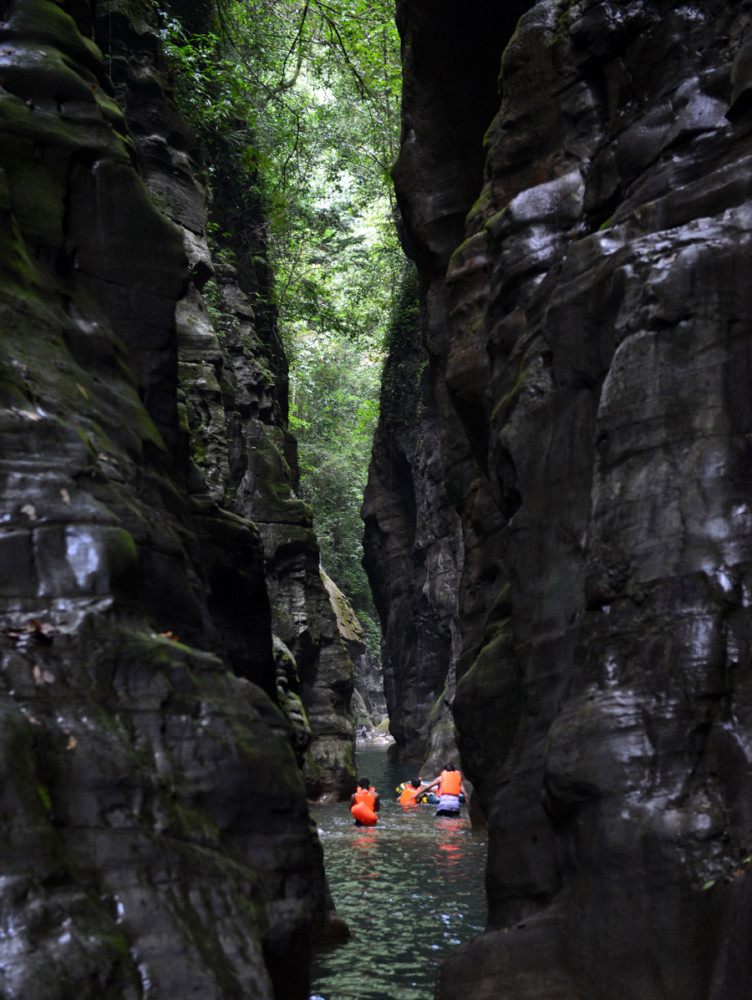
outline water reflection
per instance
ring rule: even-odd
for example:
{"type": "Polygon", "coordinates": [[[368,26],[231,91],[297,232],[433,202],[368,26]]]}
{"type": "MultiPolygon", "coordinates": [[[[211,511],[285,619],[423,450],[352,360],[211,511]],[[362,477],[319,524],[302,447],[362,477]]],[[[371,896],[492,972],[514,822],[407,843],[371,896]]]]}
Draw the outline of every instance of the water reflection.
{"type": "Polygon", "coordinates": [[[456,946],[481,932],[485,922],[484,874],[486,851],[486,833],[472,830],[464,809],[459,817],[435,817],[435,807],[424,805],[406,810],[393,799],[393,788],[405,778],[382,749],[357,754],[360,773],[369,775],[383,801],[377,826],[368,828],[355,827],[346,804],[313,807],[313,813],[319,828],[332,895],[339,913],[348,921],[353,935],[350,943],[320,954],[314,968],[313,996],[327,1000],[429,1000],[433,996],[437,962],[456,946]]]}

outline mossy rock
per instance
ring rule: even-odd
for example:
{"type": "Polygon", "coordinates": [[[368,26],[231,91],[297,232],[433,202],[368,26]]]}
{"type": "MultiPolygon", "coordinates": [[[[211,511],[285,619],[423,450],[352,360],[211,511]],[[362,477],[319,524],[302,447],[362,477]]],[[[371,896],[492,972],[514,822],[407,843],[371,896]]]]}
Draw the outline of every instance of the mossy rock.
{"type": "Polygon", "coordinates": [[[360,727],[364,726],[370,729],[374,727],[374,722],[367,709],[364,700],[356,689],[353,693],[351,701],[351,708],[355,718],[356,726],[360,727]]]}

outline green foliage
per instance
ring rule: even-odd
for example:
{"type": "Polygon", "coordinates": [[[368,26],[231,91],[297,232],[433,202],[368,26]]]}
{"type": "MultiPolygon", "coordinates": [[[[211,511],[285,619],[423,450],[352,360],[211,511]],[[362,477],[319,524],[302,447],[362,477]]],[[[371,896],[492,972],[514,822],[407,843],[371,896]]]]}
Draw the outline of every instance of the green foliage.
{"type": "Polygon", "coordinates": [[[278,307],[283,331],[298,321],[351,336],[373,335],[391,299],[401,256],[393,226],[394,205],[388,170],[395,157],[399,124],[399,44],[391,4],[388,0],[217,0],[213,30],[191,35],[177,17],[162,10],[162,37],[176,99],[210,153],[209,180],[215,182],[221,169],[224,187],[232,176],[241,201],[260,200],[269,225],[268,249],[276,281],[272,302],[278,307]]]}
{"type": "Polygon", "coordinates": [[[364,641],[369,650],[378,654],[380,650],[381,634],[381,629],[379,625],[372,615],[365,611],[359,610],[358,615],[364,631],[364,641]]]}
{"type": "Polygon", "coordinates": [[[376,402],[381,369],[381,352],[374,348],[366,352],[355,343],[335,335],[311,335],[298,339],[292,363],[291,427],[298,437],[301,472],[301,493],[314,509],[314,524],[326,570],[349,599],[364,626],[368,645],[378,650],[378,638],[374,641],[374,613],[369,586],[362,565],[362,525],[360,513],[378,407],[376,402]]]}
{"type": "Polygon", "coordinates": [[[420,309],[419,305],[417,268],[410,266],[405,266],[401,277],[398,296],[395,301],[386,336],[386,349],[390,357],[396,358],[405,353],[414,352],[416,343],[419,339],[420,309]]]}
{"type": "Polygon", "coordinates": [[[404,401],[409,400],[419,401],[420,395],[417,384],[421,377],[425,361],[425,356],[421,346],[420,315],[417,269],[409,264],[404,269],[397,296],[391,314],[386,337],[387,358],[381,383],[381,400],[388,420],[393,423],[405,424],[418,419],[419,409],[409,409],[404,406],[404,401]]]}
{"type": "Polygon", "coordinates": [[[215,280],[211,279],[205,285],[203,289],[203,297],[207,312],[211,320],[217,335],[222,340],[228,331],[228,317],[226,313],[222,308],[222,303],[219,290],[215,280]]]}
{"type": "Polygon", "coordinates": [[[47,787],[41,782],[37,780],[35,786],[38,794],[47,813],[52,813],[52,802],[50,793],[47,787]]]}

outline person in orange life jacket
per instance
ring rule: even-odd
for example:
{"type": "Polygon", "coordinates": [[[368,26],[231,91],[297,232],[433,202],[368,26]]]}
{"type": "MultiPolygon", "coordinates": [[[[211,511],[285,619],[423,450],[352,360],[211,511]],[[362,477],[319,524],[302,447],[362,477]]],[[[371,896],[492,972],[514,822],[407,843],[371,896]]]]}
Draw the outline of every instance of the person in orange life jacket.
{"type": "MultiPolygon", "coordinates": [[[[350,805],[351,809],[361,803],[364,803],[374,814],[380,811],[380,799],[379,795],[371,785],[369,779],[365,778],[361,778],[358,783],[358,787],[355,793],[351,794],[350,805]]],[[[366,825],[355,816],[355,826],[361,826],[366,825]]]]}
{"type": "Polygon", "coordinates": [[[440,775],[422,789],[421,794],[427,793],[433,788],[439,786],[439,805],[435,815],[458,816],[460,809],[460,793],[464,795],[466,803],[469,797],[461,778],[461,773],[454,768],[453,764],[447,763],[440,775]]]}
{"type": "Polygon", "coordinates": [[[422,783],[420,778],[413,778],[403,789],[399,797],[398,801],[401,805],[410,806],[414,806],[418,804],[418,799],[415,794],[422,792],[422,783]]]}

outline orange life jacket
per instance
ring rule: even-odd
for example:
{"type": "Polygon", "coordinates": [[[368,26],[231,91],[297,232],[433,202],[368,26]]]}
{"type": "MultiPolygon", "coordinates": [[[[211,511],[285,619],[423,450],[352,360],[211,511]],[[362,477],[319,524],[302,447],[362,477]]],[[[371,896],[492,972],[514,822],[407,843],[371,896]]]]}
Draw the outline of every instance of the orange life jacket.
{"type": "Polygon", "coordinates": [[[399,803],[405,805],[417,805],[418,803],[417,799],[413,799],[413,796],[420,792],[420,788],[414,788],[411,784],[407,784],[403,790],[398,800],[399,803]]]}
{"type": "Polygon", "coordinates": [[[378,817],[374,810],[376,799],[376,794],[373,786],[367,790],[358,788],[354,794],[355,801],[350,810],[355,819],[363,825],[368,826],[376,825],[378,817]]]}
{"type": "Polygon", "coordinates": [[[369,809],[373,811],[374,809],[376,797],[375,789],[372,785],[367,791],[359,787],[355,793],[356,805],[362,802],[367,805],[369,809]]]}
{"type": "Polygon", "coordinates": [[[461,791],[461,773],[458,771],[445,771],[441,772],[441,780],[440,793],[443,794],[459,796],[461,791]]]}

